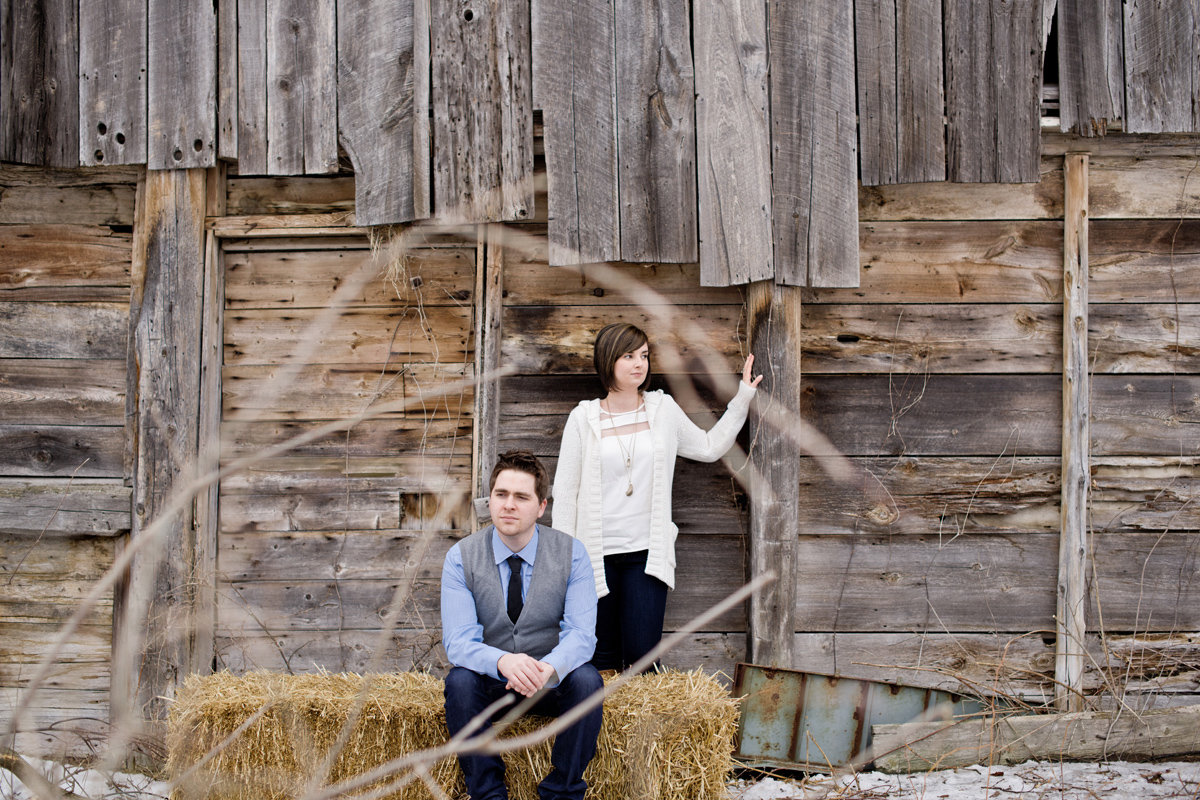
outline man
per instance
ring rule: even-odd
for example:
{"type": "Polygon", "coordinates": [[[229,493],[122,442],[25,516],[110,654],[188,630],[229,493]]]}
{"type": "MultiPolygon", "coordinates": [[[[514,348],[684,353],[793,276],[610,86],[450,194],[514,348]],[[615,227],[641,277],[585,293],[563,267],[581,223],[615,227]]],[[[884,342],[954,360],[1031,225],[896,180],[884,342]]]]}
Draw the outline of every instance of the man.
{"type": "MultiPolygon", "coordinates": [[[[507,691],[529,698],[544,691],[529,713],[548,716],[561,715],[603,687],[602,679],[589,662],[594,650],[597,595],[590,560],[581,542],[558,530],[536,524],[546,509],[549,483],[545,468],[530,451],[522,450],[502,453],[491,475],[489,505],[492,524],[458,542],[448,552],[443,566],[441,605],[444,643],[452,668],[445,681],[446,719],[452,736],[507,691]]],[[[552,752],[552,771],[537,787],[542,800],[583,799],[586,784],[582,775],[594,754],[602,717],[600,705],[575,724],[557,735],[552,752]]],[[[507,800],[503,762],[499,756],[468,755],[459,757],[471,800],[507,800]]]]}

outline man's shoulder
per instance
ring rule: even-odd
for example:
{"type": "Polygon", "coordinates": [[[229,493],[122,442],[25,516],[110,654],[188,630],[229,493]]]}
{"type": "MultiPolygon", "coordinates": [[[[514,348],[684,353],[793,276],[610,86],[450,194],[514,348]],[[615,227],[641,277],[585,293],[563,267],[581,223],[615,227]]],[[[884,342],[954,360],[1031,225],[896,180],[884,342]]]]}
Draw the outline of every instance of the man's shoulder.
{"type": "Polygon", "coordinates": [[[452,548],[458,548],[460,553],[472,552],[480,548],[485,548],[490,550],[491,542],[491,533],[493,526],[489,524],[458,541],[452,548]]]}

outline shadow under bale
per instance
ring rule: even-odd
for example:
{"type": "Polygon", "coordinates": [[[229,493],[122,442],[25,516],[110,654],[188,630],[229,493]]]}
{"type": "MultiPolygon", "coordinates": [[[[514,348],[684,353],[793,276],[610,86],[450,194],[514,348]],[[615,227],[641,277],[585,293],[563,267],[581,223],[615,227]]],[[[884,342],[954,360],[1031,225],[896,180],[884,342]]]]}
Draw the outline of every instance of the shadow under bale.
{"type": "MultiPolygon", "coordinates": [[[[340,736],[345,742],[318,786],[327,786],[359,776],[395,758],[442,745],[447,741],[441,680],[425,673],[297,675],[256,672],[237,677],[227,673],[188,678],[171,711],[169,773],[177,779],[199,765],[175,790],[175,800],[284,800],[305,794],[340,736]],[[211,753],[244,725],[245,729],[217,753],[211,753]],[[345,730],[357,707],[357,722],[345,730]]],[[[738,714],[737,702],[720,683],[698,670],[694,672],[669,671],[635,677],[606,700],[597,754],[585,774],[590,800],[624,800],[629,797],[694,800],[723,798],[730,771],[738,714]]],[[[512,800],[536,800],[536,783],[550,771],[551,739],[525,751],[504,754],[512,800]]],[[[427,779],[452,798],[466,796],[456,758],[446,757],[430,767],[427,779]]],[[[420,779],[383,796],[405,800],[437,797],[420,779]]],[[[502,738],[527,734],[549,721],[529,716],[510,727],[502,738]]],[[[356,790],[365,794],[382,788],[383,782],[356,790]]]]}

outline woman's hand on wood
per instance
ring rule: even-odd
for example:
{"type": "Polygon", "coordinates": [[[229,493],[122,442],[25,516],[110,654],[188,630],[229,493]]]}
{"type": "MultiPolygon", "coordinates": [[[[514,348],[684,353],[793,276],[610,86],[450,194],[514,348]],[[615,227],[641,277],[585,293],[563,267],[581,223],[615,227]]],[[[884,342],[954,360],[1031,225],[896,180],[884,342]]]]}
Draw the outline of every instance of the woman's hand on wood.
{"type": "Polygon", "coordinates": [[[755,389],[763,379],[763,375],[761,373],[756,377],[752,378],[752,367],[754,360],[754,355],[752,354],[747,357],[743,368],[742,377],[742,382],[755,389]]]}

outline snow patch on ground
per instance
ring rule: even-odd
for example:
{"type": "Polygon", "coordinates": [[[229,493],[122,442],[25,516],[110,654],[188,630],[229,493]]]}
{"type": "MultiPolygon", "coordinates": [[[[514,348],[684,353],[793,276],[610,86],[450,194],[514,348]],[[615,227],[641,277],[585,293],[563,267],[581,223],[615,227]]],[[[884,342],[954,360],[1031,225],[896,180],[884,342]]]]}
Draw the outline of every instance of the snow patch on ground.
{"type": "MultiPolygon", "coordinates": [[[[991,800],[995,798],[1016,798],[1023,800],[1141,800],[1200,797],[1200,763],[1069,763],[1033,761],[1014,766],[979,766],[906,775],[888,775],[874,771],[839,777],[811,776],[803,781],[772,778],[733,781],[729,787],[731,800],[949,800],[991,800]]],[[[93,800],[165,800],[168,790],[167,784],[138,774],[106,773],[25,757],[28,762],[54,784],[93,800]]],[[[37,800],[36,796],[11,774],[0,768],[0,798],[7,800],[37,800]]]]}
{"type": "Polygon", "coordinates": [[[740,800],[875,800],[990,800],[994,798],[1019,798],[1023,800],[1146,800],[1152,798],[1197,798],[1200,794],[1200,763],[1165,762],[1153,764],[1120,762],[1094,763],[1029,762],[1014,766],[978,766],[916,774],[894,775],[872,772],[840,777],[812,776],[802,782],[769,778],[753,781],[738,781],[730,785],[731,797],[740,800]]]}

